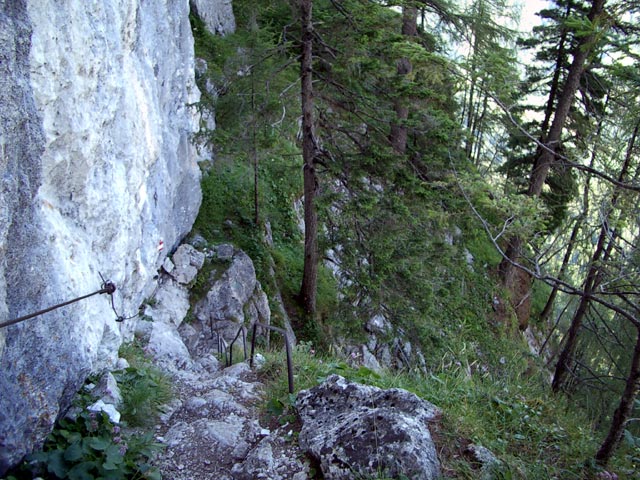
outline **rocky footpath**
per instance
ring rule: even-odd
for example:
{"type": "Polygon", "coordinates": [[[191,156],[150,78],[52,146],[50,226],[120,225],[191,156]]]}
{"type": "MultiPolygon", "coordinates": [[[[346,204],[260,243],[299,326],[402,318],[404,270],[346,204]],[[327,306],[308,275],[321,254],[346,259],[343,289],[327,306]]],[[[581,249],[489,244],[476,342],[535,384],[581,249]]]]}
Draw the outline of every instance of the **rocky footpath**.
{"type": "Polygon", "coordinates": [[[221,480],[232,479],[289,479],[302,480],[308,478],[309,467],[291,436],[286,436],[286,427],[273,431],[261,426],[259,419],[259,405],[262,400],[262,386],[247,364],[243,362],[223,369],[214,359],[210,358],[204,362],[193,362],[200,367],[181,372],[176,378],[178,396],[162,417],[162,423],[157,426],[157,439],[167,447],[156,463],[164,478],[176,480],[211,479],[221,480]]]}
{"type": "Polygon", "coordinates": [[[350,382],[336,375],[331,376],[322,385],[298,394],[297,406],[302,422],[302,427],[287,424],[272,430],[264,426],[260,416],[260,404],[264,403],[263,386],[245,361],[223,369],[213,357],[204,357],[192,363],[189,369],[174,373],[178,396],[167,409],[156,429],[157,440],[167,447],[155,463],[165,479],[180,480],[204,479],[235,480],[267,479],[272,480],[303,480],[319,477],[311,465],[318,465],[324,479],[343,480],[358,478],[405,478],[432,480],[440,477],[439,462],[428,426],[440,413],[434,406],[403,390],[384,390],[350,382]]]}
{"type": "Polygon", "coordinates": [[[136,334],[160,367],[172,376],[176,385],[176,399],[167,406],[156,429],[157,440],[166,447],[156,463],[165,478],[174,480],[211,479],[306,479],[309,468],[291,435],[281,429],[271,431],[261,425],[259,405],[263,402],[263,386],[245,361],[226,368],[218,359],[225,357],[225,346],[229,345],[240,328],[248,328],[253,322],[270,323],[270,313],[267,299],[256,277],[252,261],[246,254],[230,245],[220,245],[199,251],[190,245],[181,245],[170,259],[165,261],[157,290],[144,311],[151,321],[139,324],[136,334]],[[192,322],[183,322],[190,308],[188,287],[194,284],[197,273],[206,263],[207,293],[195,304],[192,322]]]}
{"type": "Polygon", "coordinates": [[[173,480],[202,479],[276,480],[317,478],[318,471],[326,479],[377,478],[381,475],[431,480],[439,477],[440,469],[435,447],[429,431],[429,424],[440,416],[437,408],[406,391],[398,389],[386,390],[353,383],[333,374],[317,387],[298,393],[296,407],[301,423],[274,426],[261,416],[260,406],[265,404],[264,389],[258,374],[245,361],[226,367],[224,349],[238,330],[257,321],[268,323],[270,319],[268,303],[258,281],[250,257],[229,245],[219,245],[201,252],[189,245],[182,245],[164,265],[158,289],[145,312],[153,321],[142,324],[136,333],[158,365],[175,379],[177,397],[165,408],[155,432],[157,438],[166,448],[156,462],[164,478],[173,480]],[[190,322],[183,322],[189,308],[188,286],[192,285],[200,268],[207,272],[207,292],[195,305],[190,322]]]}

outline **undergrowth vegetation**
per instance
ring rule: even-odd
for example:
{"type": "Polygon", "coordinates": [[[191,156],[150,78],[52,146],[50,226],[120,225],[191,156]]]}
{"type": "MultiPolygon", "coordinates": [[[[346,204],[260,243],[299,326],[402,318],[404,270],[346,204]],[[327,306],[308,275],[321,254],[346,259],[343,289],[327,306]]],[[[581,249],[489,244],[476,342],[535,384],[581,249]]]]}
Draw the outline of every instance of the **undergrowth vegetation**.
{"type": "Polygon", "coordinates": [[[119,354],[131,364],[125,369],[114,372],[123,400],[120,407],[121,419],[117,424],[105,411],[91,411],[86,408],[97,400],[91,393],[97,378],[89,378],[84,387],[77,395],[69,412],[58,423],[45,442],[42,451],[31,454],[6,480],[24,480],[39,477],[50,479],[89,480],[98,479],[121,480],[160,480],[161,474],[151,463],[152,458],[160,452],[163,446],[155,441],[153,432],[134,427],[148,427],[157,421],[161,406],[172,399],[172,386],[167,376],[151,364],[138,344],[124,344],[119,354]]]}
{"type": "MultiPolygon", "coordinates": [[[[496,191],[459,151],[462,134],[456,126],[456,110],[448,61],[437,52],[437,39],[423,32],[419,42],[408,45],[399,37],[400,17],[377,4],[348,0],[337,14],[333,2],[314,2],[318,33],[326,44],[317,54],[317,112],[325,156],[319,167],[320,246],[324,256],[319,269],[318,310],[312,321],[302,315],[297,302],[303,264],[301,219],[302,161],[298,144],[299,90],[292,12],[288,2],[272,0],[257,7],[254,1],[234,0],[238,31],[224,38],[208,35],[197,18],[192,17],[197,56],[208,61],[208,73],[199,79],[204,105],[215,107],[218,129],[207,134],[216,158],[204,168],[202,205],[194,230],[211,243],[231,243],[247,252],[254,262],[259,280],[270,298],[281,292],[300,344],[294,354],[296,389],[312,387],[332,372],[373,386],[405,388],[436,404],[444,413],[436,436],[446,478],[474,479],[479,473],[464,451],[471,442],[491,449],[501,462],[494,479],[597,478],[598,470],[590,461],[602,433],[588,411],[578,409],[569,397],[549,395],[549,371],[541,358],[533,354],[521,335],[497,275],[500,257],[484,228],[494,228],[499,237],[532,235],[543,224],[542,205],[509,189],[496,191]],[[420,350],[425,361],[380,374],[347,362],[345,347],[367,343],[368,335],[364,328],[368,320],[381,313],[394,327],[388,336],[410,341],[414,352],[420,350]],[[415,95],[415,114],[407,120],[414,133],[408,155],[400,156],[389,147],[388,132],[397,95],[415,95]],[[413,56],[416,70],[398,93],[394,51],[413,56]],[[208,80],[217,86],[216,95],[206,93],[208,80]],[[344,12],[357,12],[357,23],[344,12]]],[[[288,422],[294,417],[293,399],[287,392],[282,353],[272,353],[261,374],[269,389],[267,412],[288,422]]],[[[631,479],[640,457],[636,443],[626,440],[611,468],[631,479]]],[[[537,286],[532,298],[532,312],[541,312],[549,289],[537,286]]],[[[275,314],[272,322],[279,326],[283,320],[275,314]]]]}
{"type": "MultiPolygon", "coordinates": [[[[214,149],[215,159],[205,170],[202,181],[203,201],[193,229],[211,244],[230,243],[246,252],[254,262],[257,276],[269,298],[277,291],[281,293],[294,319],[299,317],[296,300],[302,275],[303,232],[300,226],[300,213],[294,207],[302,195],[301,156],[297,141],[297,65],[279,54],[292,47],[288,42],[283,42],[271,29],[247,30],[242,28],[222,39],[208,33],[199,19],[192,15],[196,55],[208,62],[208,72],[198,80],[203,96],[202,105],[215,107],[218,129],[208,133],[208,140],[214,149]],[[216,95],[207,94],[207,81],[214,83],[219,90],[216,95]]],[[[319,274],[318,311],[320,318],[328,318],[333,310],[337,294],[335,281],[327,269],[321,266],[319,274]]],[[[317,339],[321,338],[315,324],[301,320],[296,327],[317,339]]],[[[278,23],[285,19],[273,5],[265,10],[270,22],[278,23]]],[[[251,22],[251,18],[243,20],[243,10],[234,4],[238,23],[251,22]]],[[[275,308],[273,323],[283,325],[275,308]]],[[[207,272],[200,272],[200,279],[206,280],[207,272]]],[[[253,7],[247,3],[244,8],[253,7]]]]}
{"type": "MultiPolygon", "coordinates": [[[[403,388],[438,406],[442,412],[441,419],[433,431],[445,477],[471,480],[479,478],[479,467],[470,462],[466,449],[471,443],[489,448],[500,461],[491,478],[500,479],[575,479],[598,478],[599,469],[588,460],[599,444],[587,416],[573,408],[566,399],[549,395],[545,385],[530,366],[524,348],[509,348],[506,343],[502,344],[504,355],[495,367],[488,369],[477,363],[467,363],[465,351],[453,352],[427,372],[411,371],[385,371],[378,373],[356,364],[349,358],[316,351],[311,344],[303,342],[293,350],[295,392],[316,386],[331,374],[338,374],[352,381],[384,388],[403,388]]],[[[274,421],[295,425],[295,396],[288,393],[284,356],[281,351],[267,354],[267,360],[261,371],[261,379],[267,383],[267,401],[263,413],[274,421]]],[[[628,477],[621,474],[619,478],[635,478],[628,458],[619,463],[620,472],[628,471],[628,477]]],[[[632,456],[634,451],[627,446],[624,450],[626,456],[632,456]]]]}
{"type": "Polygon", "coordinates": [[[168,404],[173,397],[173,386],[169,377],[149,360],[139,345],[135,341],[123,345],[120,350],[121,357],[126,359],[131,365],[127,368],[113,373],[118,384],[123,398],[123,403],[121,411],[123,420],[131,427],[147,427],[154,424],[162,406],[168,404]]]}

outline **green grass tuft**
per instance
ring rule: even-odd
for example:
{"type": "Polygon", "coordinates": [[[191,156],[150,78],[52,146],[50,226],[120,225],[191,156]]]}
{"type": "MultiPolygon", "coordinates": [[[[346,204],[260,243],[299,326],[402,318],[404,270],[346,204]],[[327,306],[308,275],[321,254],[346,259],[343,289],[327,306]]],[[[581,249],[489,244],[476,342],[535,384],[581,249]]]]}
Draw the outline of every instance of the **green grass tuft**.
{"type": "MultiPolygon", "coordinates": [[[[546,384],[537,376],[528,376],[527,369],[528,362],[523,359],[523,352],[516,349],[505,351],[502,360],[485,373],[466,362],[444,360],[427,374],[412,372],[384,372],[379,374],[363,367],[350,366],[346,359],[320,354],[308,343],[302,343],[295,348],[293,356],[294,366],[295,391],[314,387],[331,374],[336,373],[356,382],[385,388],[404,388],[433,403],[442,409],[443,415],[433,432],[446,478],[477,479],[478,471],[464,455],[464,450],[469,443],[479,444],[491,450],[501,462],[491,478],[502,479],[574,479],[593,478],[597,470],[588,462],[598,446],[599,434],[593,429],[588,418],[572,407],[565,397],[550,395],[546,384]]],[[[284,353],[279,351],[266,354],[267,361],[260,374],[267,390],[264,411],[266,416],[290,422],[295,413],[293,397],[288,394],[284,353]]],[[[635,467],[630,457],[624,462],[618,464],[619,471],[629,471],[635,467]]]]}
{"type": "Polygon", "coordinates": [[[155,423],[161,411],[161,407],[171,401],[173,397],[173,388],[170,377],[151,363],[140,346],[132,342],[128,344],[123,344],[120,350],[120,355],[128,361],[131,367],[113,373],[121,390],[123,401],[121,412],[123,420],[132,426],[149,426],[155,423]]]}

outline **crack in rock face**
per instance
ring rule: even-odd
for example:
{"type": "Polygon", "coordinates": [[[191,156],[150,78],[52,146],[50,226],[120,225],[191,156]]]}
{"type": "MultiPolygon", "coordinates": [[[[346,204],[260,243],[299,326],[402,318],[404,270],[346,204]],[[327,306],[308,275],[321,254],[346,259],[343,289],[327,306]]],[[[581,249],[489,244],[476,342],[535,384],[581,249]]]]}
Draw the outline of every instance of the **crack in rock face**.
{"type": "Polygon", "coordinates": [[[318,461],[326,480],[376,477],[380,474],[389,477],[396,478],[402,475],[412,479],[427,480],[440,478],[440,468],[435,447],[428,426],[439,417],[440,413],[437,407],[409,392],[401,389],[383,390],[379,388],[350,382],[337,375],[331,375],[319,386],[299,393],[296,405],[303,424],[299,439],[300,447],[318,461]]]}

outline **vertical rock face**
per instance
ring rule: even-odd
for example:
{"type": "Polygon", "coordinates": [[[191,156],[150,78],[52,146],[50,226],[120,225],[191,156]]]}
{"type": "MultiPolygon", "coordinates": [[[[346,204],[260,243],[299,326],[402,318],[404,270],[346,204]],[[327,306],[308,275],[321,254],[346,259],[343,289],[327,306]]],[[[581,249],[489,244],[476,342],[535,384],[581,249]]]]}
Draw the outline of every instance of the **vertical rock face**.
{"type": "MultiPolygon", "coordinates": [[[[0,5],[0,169],[2,173],[2,188],[0,195],[0,320],[4,320],[22,314],[29,306],[25,298],[38,299],[45,295],[50,278],[50,271],[38,267],[47,260],[46,249],[42,248],[45,236],[39,227],[39,219],[33,204],[42,176],[41,156],[44,146],[44,138],[30,83],[29,60],[31,28],[24,0],[1,0],[0,5]]],[[[37,326],[18,325],[0,330],[0,427],[0,475],[16,457],[11,453],[20,449],[19,429],[23,428],[26,435],[34,437],[46,433],[45,423],[51,422],[54,400],[46,394],[44,379],[25,374],[27,359],[20,356],[25,350],[39,352],[41,346],[46,356],[51,344],[42,342],[49,332],[37,326]],[[42,407],[45,417],[25,421],[22,410],[32,410],[35,403],[42,407]]],[[[46,363],[40,362],[39,368],[47,375],[46,363]]],[[[52,319],[51,327],[56,328],[61,319],[52,319]]],[[[59,375],[64,378],[68,374],[62,370],[59,375]]],[[[66,357],[69,352],[61,352],[61,357],[66,357]]]]}
{"type": "MultiPolygon", "coordinates": [[[[189,105],[199,100],[193,72],[193,42],[188,18],[189,0],[0,0],[0,208],[0,322],[100,289],[100,272],[118,286],[113,302],[119,314],[131,315],[153,288],[153,277],[166,255],[190,229],[200,204],[199,170],[190,140],[199,120],[189,105]]],[[[114,361],[122,337],[132,330],[131,324],[118,324],[107,296],[94,296],[82,302],[0,330],[0,475],[46,437],[54,421],[90,371],[100,369],[114,361]]]]}
{"type": "Polygon", "coordinates": [[[235,19],[233,13],[231,0],[190,0],[191,7],[204,22],[210,32],[223,35],[235,32],[235,19]]]}

